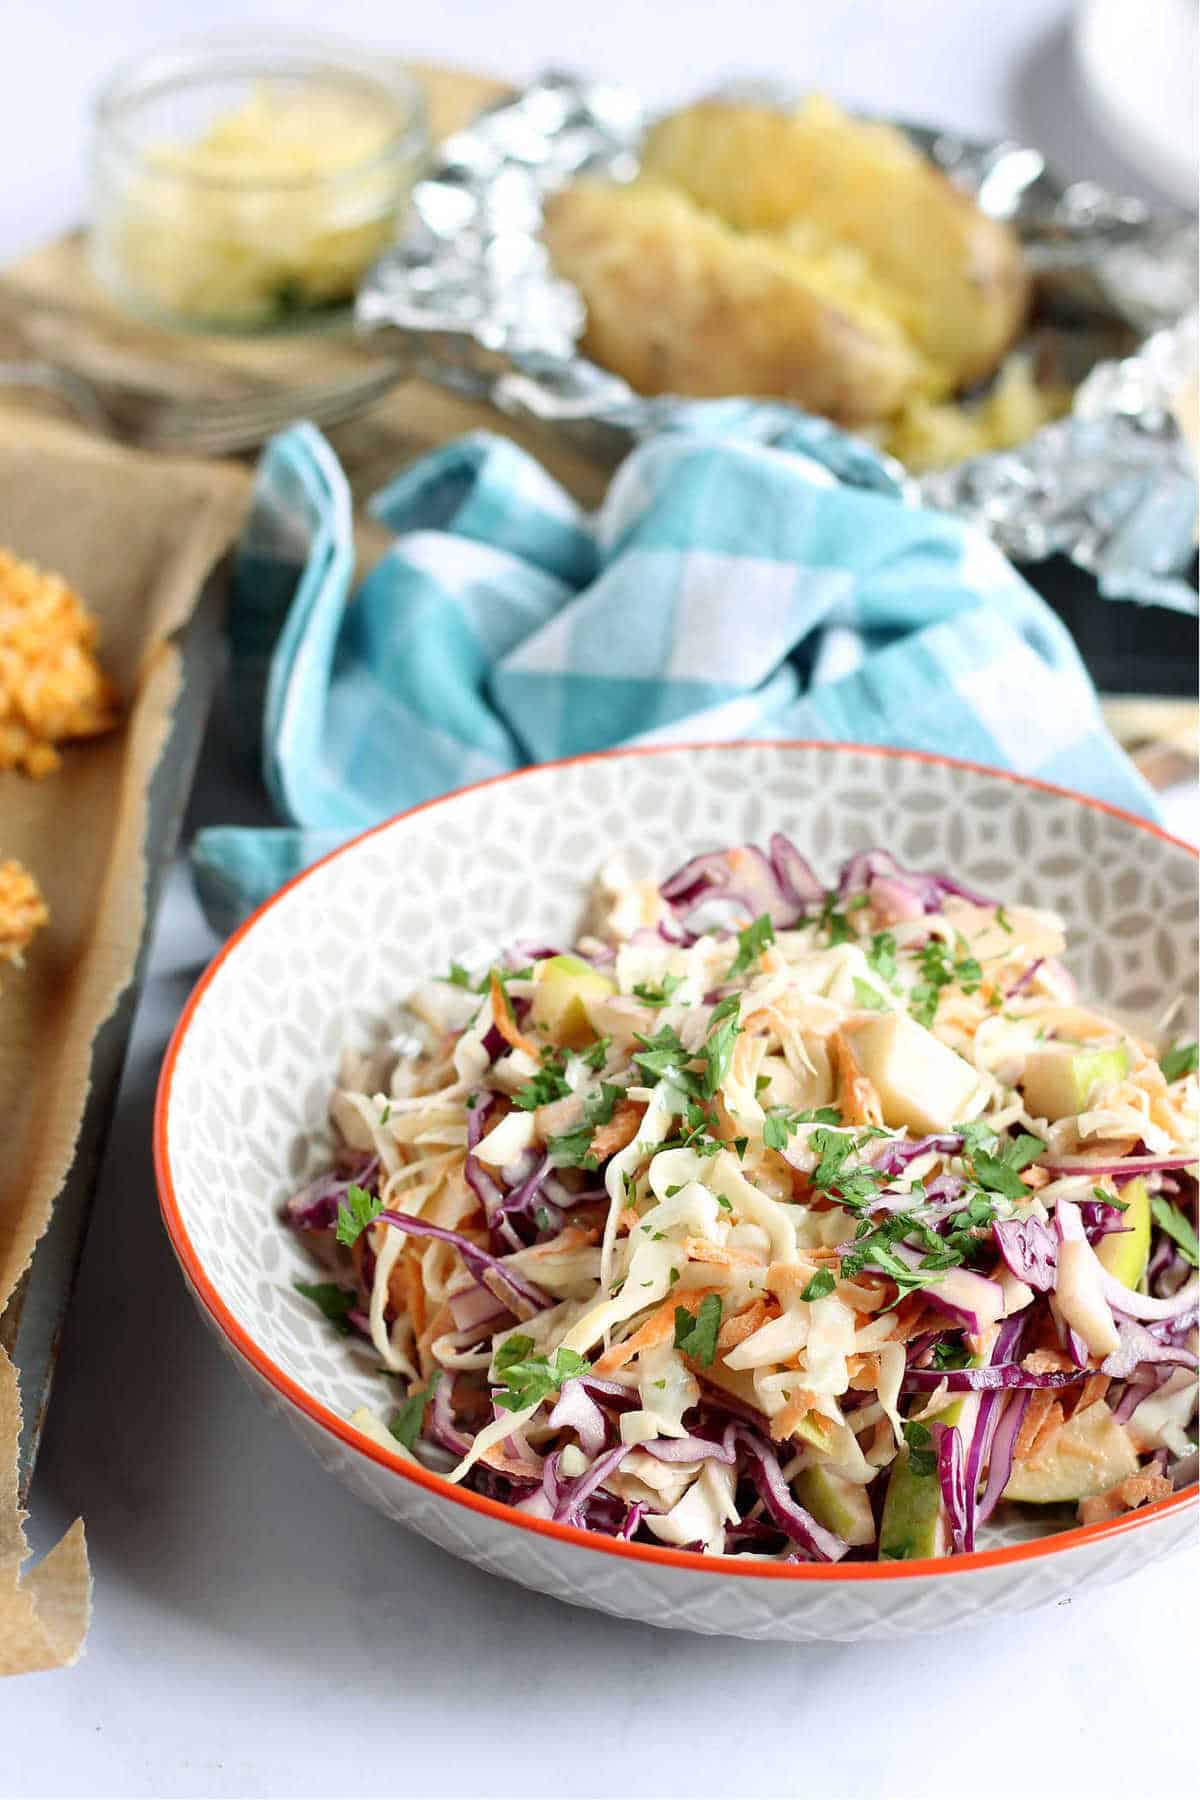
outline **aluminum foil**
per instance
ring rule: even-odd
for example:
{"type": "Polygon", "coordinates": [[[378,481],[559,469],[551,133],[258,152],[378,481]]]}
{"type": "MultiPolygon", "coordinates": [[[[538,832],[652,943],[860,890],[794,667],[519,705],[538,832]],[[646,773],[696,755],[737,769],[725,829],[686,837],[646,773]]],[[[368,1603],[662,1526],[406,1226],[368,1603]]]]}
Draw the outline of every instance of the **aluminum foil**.
{"type": "MultiPolygon", "coordinates": [[[[1187,215],[1154,213],[1142,202],[1109,194],[1088,181],[1059,185],[1036,149],[1011,142],[988,144],[902,124],[921,149],[991,215],[1010,220],[1022,237],[1037,286],[1039,343],[1052,336],[1059,363],[1079,385],[1072,412],[1015,449],[988,454],[915,478],[889,465],[902,491],[980,525],[1016,561],[1030,563],[1058,551],[1095,575],[1102,594],[1196,611],[1196,593],[1185,576],[1195,552],[1197,502],[1195,464],[1172,407],[1196,380],[1197,230],[1187,215]]],[[[578,290],[555,274],[539,238],[543,196],[584,174],[630,179],[649,115],[631,90],[550,73],[448,139],[414,193],[412,225],[403,240],[371,270],[357,299],[359,331],[412,357],[419,371],[445,386],[489,401],[510,416],[539,422],[598,457],[615,460],[646,434],[685,426],[696,401],[644,397],[579,353],[586,313],[578,290]]],[[[751,97],[785,105],[796,96],[761,87],[751,97]]]]}

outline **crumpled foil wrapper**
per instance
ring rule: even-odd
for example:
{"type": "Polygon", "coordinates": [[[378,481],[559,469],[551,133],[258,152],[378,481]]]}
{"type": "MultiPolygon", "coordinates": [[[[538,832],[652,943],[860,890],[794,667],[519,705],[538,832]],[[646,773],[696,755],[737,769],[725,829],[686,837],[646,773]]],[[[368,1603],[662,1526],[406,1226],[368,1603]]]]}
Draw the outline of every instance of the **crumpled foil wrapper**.
{"type": "MultiPolygon", "coordinates": [[[[987,144],[902,124],[919,147],[988,213],[1011,221],[1023,239],[1038,293],[1037,343],[1052,339],[1058,362],[1078,385],[1071,413],[1018,446],[915,477],[884,460],[903,492],[978,525],[1018,563],[1062,553],[1094,575],[1102,595],[1196,611],[1196,594],[1185,576],[1195,552],[1197,501],[1195,464],[1176,411],[1191,403],[1196,381],[1197,228],[1187,215],[1154,213],[1142,202],[1109,194],[1089,182],[1057,183],[1037,150],[1011,142],[987,144]]],[[[414,194],[412,223],[404,239],[368,273],[355,309],[359,331],[412,359],[418,373],[553,430],[593,455],[614,461],[645,435],[686,426],[694,400],[644,397],[579,353],[586,312],[578,290],[554,273],[539,237],[544,195],[583,175],[630,179],[649,114],[629,89],[549,73],[445,141],[414,194]]],[[[796,96],[773,88],[740,88],[738,97],[788,105],[796,96]]]]}

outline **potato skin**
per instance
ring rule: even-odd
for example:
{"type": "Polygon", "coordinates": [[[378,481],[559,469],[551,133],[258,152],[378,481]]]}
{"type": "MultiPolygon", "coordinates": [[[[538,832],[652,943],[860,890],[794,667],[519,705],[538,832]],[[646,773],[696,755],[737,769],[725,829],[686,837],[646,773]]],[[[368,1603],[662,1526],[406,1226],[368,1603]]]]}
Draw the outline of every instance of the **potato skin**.
{"type": "Polygon", "coordinates": [[[944,372],[947,390],[971,384],[993,372],[1021,328],[1028,310],[1030,287],[1019,240],[1011,228],[985,215],[892,126],[858,122],[828,101],[814,98],[793,113],[727,102],[703,102],[660,120],[649,132],[641,157],[645,174],[685,191],[696,203],[742,232],[781,233],[800,218],[865,252],[874,273],[895,291],[898,315],[923,353],[944,372]]]}
{"type": "Polygon", "coordinates": [[[543,235],[556,270],[579,287],[589,311],[584,349],[597,362],[623,376],[639,393],[714,396],[741,394],[785,399],[847,425],[889,417],[922,382],[923,364],[896,325],[865,310],[858,316],[816,294],[785,244],[739,235],[693,204],[686,195],[641,179],[624,187],[584,180],[547,200],[543,235]]]}

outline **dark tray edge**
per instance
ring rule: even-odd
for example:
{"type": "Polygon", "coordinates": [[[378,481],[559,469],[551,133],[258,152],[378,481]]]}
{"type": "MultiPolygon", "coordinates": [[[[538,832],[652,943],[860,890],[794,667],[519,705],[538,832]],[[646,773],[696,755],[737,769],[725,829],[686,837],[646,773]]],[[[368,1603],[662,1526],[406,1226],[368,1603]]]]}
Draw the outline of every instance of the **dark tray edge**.
{"type": "Polygon", "coordinates": [[[18,1450],[18,1497],[23,1505],[28,1492],[47,1409],[59,1344],[83,1248],[91,1206],[102,1163],[133,1022],[144,982],[150,941],[165,878],[177,846],[223,655],[223,621],[229,585],[229,564],[226,558],[209,575],[189,621],[175,640],[182,658],[182,678],[169,733],[151,780],[146,838],[146,917],[132,978],[94,1041],[90,1087],[72,1165],[32,1261],[0,1319],[0,1342],[17,1368],[22,1402],[22,1427],[18,1450]]]}

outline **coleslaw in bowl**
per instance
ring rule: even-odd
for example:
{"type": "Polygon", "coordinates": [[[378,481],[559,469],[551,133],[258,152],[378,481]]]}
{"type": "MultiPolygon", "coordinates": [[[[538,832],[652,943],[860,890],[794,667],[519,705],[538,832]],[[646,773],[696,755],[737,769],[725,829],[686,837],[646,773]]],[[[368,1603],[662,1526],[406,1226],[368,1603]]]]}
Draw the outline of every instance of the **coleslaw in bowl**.
{"type": "Polygon", "coordinates": [[[827,888],[788,836],[775,832],[766,851],[749,844],[696,856],[659,886],[612,860],[600,878],[596,924],[572,949],[517,944],[482,972],[457,964],[408,996],[405,1037],[377,1056],[348,1052],[332,1100],[338,1159],[289,1201],[286,1217],[333,1279],[298,1286],[335,1325],[360,1332],[405,1393],[388,1426],[364,1408],[358,1426],[533,1516],[718,1555],[810,1560],[925,1558],[969,1551],[998,1504],[1071,1505],[1085,1525],[1170,1496],[1195,1465],[1197,1045],[1152,1041],[1082,1002],[1061,959],[1066,935],[1054,914],[993,901],[946,875],[911,872],[879,848],[853,854],[827,888]]]}
{"type": "MultiPolygon", "coordinates": [[[[1074,1006],[1048,941],[1035,983],[997,1008],[987,988],[1017,985],[1032,964],[962,969],[974,909],[1052,931],[1046,910],[1063,915],[1068,965],[1110,1029],[1051,1039],[1084,1056],[1125,1050],[1129,1081],[1167,1053],[1154,1024],[1194,963],[1194,854],[1146,824],[1063,792],[939,758],[830,745],[751,744],[626,751],[528,771],[439,800],[364,836],[299,878],[229,942],[189,1003],[163,1067],[155,1156],[168,1231],[202,1311],[243,1372],[336,1474],[371,1503],[481,1566],[587,1606],[684,1628],[798,1640],[926,1630],[1128,1572],[1189,1538],[1195,1490],[1112,1493],[1125,1480],[1181,1480],[1183,1457],[1116,1420],[1137,1461],[1086,1495],[989,1498],[983,1443],[971,1518],[960,1496],[979,1416],[1021,1468],[1099,1403],[1112,1415],[1148,1374],[1158,1394],[1187,1366],[1144,1353],[1123,1374],[1060,1367],[1080,1324],[1070,1267],[1143,1235],[1118,1225],[1141,1139],[1079,1130],[1051,1098],[1005,1121],[1000,1089],[1015,1088],[1014,1044],[974,1057],[971,1029],[1001,1039],[1035,1008],[1074,1006]],[[907,1023],[975,1071],[975,1094],[941,1093],[955,1116],[901,1121],[903,1070],[871,1036],[907,1023]],[[1056,1162],[1111,1152],[1112,1172],[1085,1171],[1115,1202],[1077,1198],[1085,1250],[1057,1238],[1056,1162]],[[669,894],[618,875],[581,934],[590,871],[614,842],[656,875],[705,852],[669,894]],[[853,1053],[809,1054],[812,1091],[799,1091],[797,1047],[822,1006],[853,1053]],[[642,1298],[580,1349],[554,1321],[621,1301],[642,1298]],[[738,890],[721,892],[731,859],[705,847],[766,841],[777,820],[795,840],[740,863],[738,890]],[[459,1215],[418,1191],[419,1163],[450,1157],[459,1215]],[[1016,1275],[995,1252],[1015,1224],[1050,1260],[1016,1275]],[[487,1062],[439,1115],[429,1102],[486,1043],[487,1062]],[[746,1009],[763,995],[799,1032],[790,1049],[746,1009]],[[837,875],[856,852],[886,837],[902,870],[864,862],[837,875]],[[636,1193],[614,1211],[606,1177],[624,1155],[636,1193]],[[903,867],[954,870],[958,894],[903,877],[903,867]],[[621,991],[583,995],[570,956],[621,991]],[[890,1501],[889,1550],[881,1539],[896,1471],[908,1467],[912,1496],[890,1501]],[[402,1176],[395,1186],[372,1133],[387,1127],[402,1176]],[[643,1158],[648,1116],[683,1105],[643,1158]],[[574,1019],[606,1004],[626,1019],[615,1031],[574,1019]],[[793,916],[803,857],[821,878],[793,916]],[[1075,1524],[1078,1501],[1105,1497],[1105,1519],[1075,1524]]],[[[1125,1352],[1190,1349],[1186,1285],[1152,1210],[1150,1269],[1126,1288],[1150,1302],[1186,1297],[1169,1319],[1130,1315],[1100,1286],[1125,1352]]],[[[1178,1209],[1191,1192],[1186,1168],[1149,1170],[1149,1197],[1178,1209]]],[[[1104,1062],[1067,1071],[1105,1100],[1104,1062]]],[[[1190,1083],[1159,1068],[1163,1083],[1190,1105],[1190,1083]]]]}

